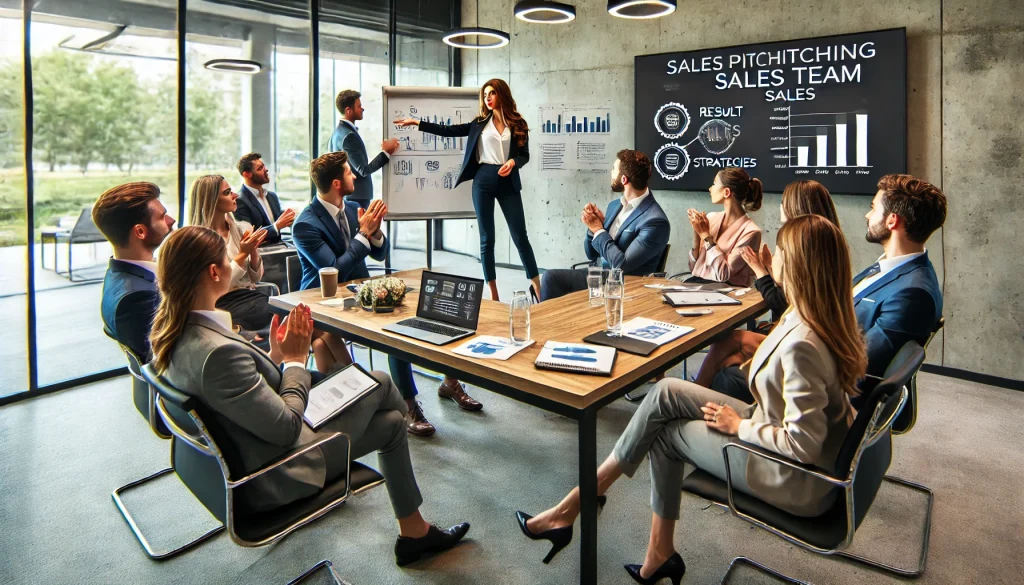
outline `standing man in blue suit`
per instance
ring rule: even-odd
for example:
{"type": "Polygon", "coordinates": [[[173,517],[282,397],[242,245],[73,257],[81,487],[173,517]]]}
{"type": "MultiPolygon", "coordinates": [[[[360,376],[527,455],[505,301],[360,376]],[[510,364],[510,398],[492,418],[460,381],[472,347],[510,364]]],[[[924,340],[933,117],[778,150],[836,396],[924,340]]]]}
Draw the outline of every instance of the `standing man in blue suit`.
{"type": "Polygon", "coordinates": [[[891,174],[882,177],[867,216],[867,241],[883,245],[884,253],[876,262],[855,277],[853,290],[856,316],[866,338],[868,355],[868,375],[881,376],[899,349],[910,340],[924,344],[941,319],[943,299],[939,282],[924,246],[930,235],[943,225],[946,215],[946,198],[940,189],[927,182],[909,175],[891,174]]]}
{"type": "MultiPolygon", "coordinates": [[[[598,262],[607,268],[621,268],[625,275],[642,276],[656,271],[670,236],[670,222],[647,185],[652,171],[651,161],[642,151],[620,150],[617,155],[611,174],[611,190],[623,196],[607,204],[607,212],[603,213],[592,203],[586,204],[580,219],[588,228],[584,241],[584,251],[591,262],[598,262]]],[[[542,301],[587,289],[587,270],[556,269],[546,271],[542,277],[542,301]]]]}
{"type": "Polygon", "coordinates": [[[101,313],[106,333],[131,350],[143,361],[147,359],[150,347],[149,336],[152,320],[160,299],[156,284],[156,264],[153,253],[171,231],[175,220],[159,200],[160,190],[157,185],[147,182],[133,182],[111,188],[101,195],[92,209],[92,219],[113,247],[113,256],[109,261],[102,292],[101,313]]]}
{"type": "MultiPolygon", "coordinates": [[[[365,262],[366,256],[383,261],[388,249],[388,241],[380,228],[388,208],[381,200],[374,201],[364,210],[354,202],[346,200],[346,195],[353,191],[355,179],[345,152],[331,152],[311,162],[310,175],[319,193],[300,215],[293,226],[293,239],[302,268],[301,289],[320,287],[319,269],[332,266],[339,271],[339,282],[369,277],[365,262]]],[[[427,419],[415,397],[418,393],[409,363],[389,357],[391,374],[409,408],[411,419],[408,426],[408,433],[427,437],[436,431],[427,419]]],[[[453,399],[462,410],[473,411],[482,409],[482,405],[467,395],[464,386],[454,379],[446,377],[438,391],[439,397],[453,399]]]]}
{"type": "Polygon", "coordinates": [[[281,230],[291,226],[295,218],[295,210],[287,209],[282,212],[278,196],[263,187],[270,182],[269,171],[261,158],[261,154],[253,152],[245,155],[239,160],[237,168],[244,181],[237,200],[237,208],[234,214],[235,220],[248,222],[254,230],[264,227],[268,228],[264,243],[269,244],[281,242],[281,230]]]}
{"type": "Polygon", "coordinates": [[[398,150],[399,144],[397,139],[383,140],[382,150],[373,160],[369,161],[365,145],[354,123],[363,119],[364,109],[361,104],[361,94],[353,90],[344,90],[336,96],[336,106],[342,118],[330,139],[328,149],[334,152],[345,152],[348,156],[349,165],[355,177],[354,191],[346,198],[357,203],[359,207],[366,209],[373,197],[372,173],[384,167],[389,161],[390,155],[398,150]]]}

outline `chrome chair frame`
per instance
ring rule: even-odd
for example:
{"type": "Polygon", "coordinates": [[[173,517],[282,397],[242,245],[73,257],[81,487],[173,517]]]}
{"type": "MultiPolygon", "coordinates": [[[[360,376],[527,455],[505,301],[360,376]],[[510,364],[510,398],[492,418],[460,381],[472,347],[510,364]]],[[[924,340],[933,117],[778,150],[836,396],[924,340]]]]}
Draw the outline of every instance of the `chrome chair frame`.
{"type": "MultiPolygon", "coordinates": [[[[208,539],[224,529],[223,524],[208,531],[202,535],[170,551],[158,552],[154,549],[142,532],[122,498],[122,494],[131,489],[157,479],[174,471],[170,466],[148,476],[134,481],[113,490],[111,496],[116,506],[148,556],[155,560],[163,560],[174,556],[208,539]]],[[[141,362],[133,351],[122,344],[118,343],[128,359],[128,368],[133,378],[133,383],[142,383],[146,385],[149,393],[148,420],[151,430],[162,439],[173,439],[172,435],[163,433],[160,428],[156,404],[156,391],[143,377],[140,368],[141,362]]]]}
{"type": "Polygon", "coordinates": [[[727,571],[718,585],[727,585],[728,580],[735,567],[742,565],[747,565],[762,573],[794,585],[811,585],[810,583],[792,578],[756,561],[744,556],[738,556],[732,560],[727,571]]]}
{"type": "Polygon", "coordinates": [[[310,568],[297,577],[289,581],[287,585],[297,585],[325,566],[328,570],[334,581],[335,585],[350,585],[342,579],[335,570],[333,564],[328,560],[321,560],[310,568]]]}
{"type": "MultiPolygon", "coordinates": [[[[927,488],[911,482],[886,475],[883,480],[926,493],[928,499],[922,549],[917,567],[913,569],[905,569],[844,551],[852,542],[856,528],[854,504],[853,479],[865,449],[873,445],[887,433],[891,433],[891,427],[897,415],[908,399],[908,390],[904,386],[901,391],[900,403],[883,423],[878,420],[885,405],[879,403],[853,457],[846,479],[837,478],[764,449],[749,444],[731,443],[723,446],[723,456],[725,460],[728,506],[715,502],[719,506],[728,507],[732,514],[796,545],[819,554],[840,556],[902,576],[917,577],[923,573],[926,563],[930,535],[933,495],[927,488]],[[741,511],[735,505],[729,458],[729,449],[736,449],[806,474],[832,484],[841,489],[846,504],[847,532],[843,541],[831,549],[820,548],[741,511]]],[[[890,440],[890,458],[892,448],[890,440]]]]}

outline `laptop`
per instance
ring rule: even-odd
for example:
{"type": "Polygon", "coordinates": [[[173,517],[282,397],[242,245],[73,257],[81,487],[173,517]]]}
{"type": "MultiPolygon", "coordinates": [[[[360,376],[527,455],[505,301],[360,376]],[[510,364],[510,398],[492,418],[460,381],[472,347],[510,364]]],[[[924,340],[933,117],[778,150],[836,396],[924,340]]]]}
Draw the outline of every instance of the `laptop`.
{"type": "Polygon", "coordinates": [[[383,330],[410,337],[437,345],[443,345],[474,334],[477,328],[483,290],[484,280],[469,278],[434,272],[424,271],[422,275],[416,317],[407,319],[382,327],[383,330]]]}

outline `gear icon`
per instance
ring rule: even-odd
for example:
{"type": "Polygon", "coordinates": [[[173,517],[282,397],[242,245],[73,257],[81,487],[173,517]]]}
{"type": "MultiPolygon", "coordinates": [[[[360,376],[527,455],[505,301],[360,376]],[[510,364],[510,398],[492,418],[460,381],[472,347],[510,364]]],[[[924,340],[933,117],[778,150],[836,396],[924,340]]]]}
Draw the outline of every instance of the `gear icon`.
{"type": "Polygon", "coordinates": [[[685,175],[688,170],[690,162],[690,158],[685,147],[674,143],[669,143],[660,147],[655,154],[654,159],[654,165],[659,174],[667,180],[673,181],[679,179],[685,175]]]}
{"type": "Polygon", "coordinates": [[[654,118],[654,123],[657,130],[664,138],[670,139],[679,139],[686,131],[690,123],[690,116],[685,106],[679,103],[671,102],[662,106],[657,112],[654,118]]]}

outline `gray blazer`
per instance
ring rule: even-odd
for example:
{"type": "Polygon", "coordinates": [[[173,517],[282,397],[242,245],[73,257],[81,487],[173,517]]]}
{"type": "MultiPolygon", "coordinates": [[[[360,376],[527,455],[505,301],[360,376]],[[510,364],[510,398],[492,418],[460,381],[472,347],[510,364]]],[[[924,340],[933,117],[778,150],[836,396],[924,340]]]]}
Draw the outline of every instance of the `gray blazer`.
{"type": "Polygon", "coordinates": [[[384,167],[389,161],[389,156],[382,151],[373,160],[369,160],[364,142],[356,130],[345,121],[340,121],[330,139],[328,147],[331,152],[345,151],[347,155],[350,168],[355,176],[354,187],[354,192],[346,196],[350,201],[368,201],[373,199],[373,192],[372,173],[384,167]]]}
{"type": "MultiPolygon", "coordinates": [[[[305,424],[302,417],[311,385],[310,373],[303,368],[289,368],[283,373],[265,352],[206,316],[193,311],[173,351],[165,377],[175,387],[188,394],[198,397],[204,406],[213,412],[213,421],[231,443],[230,450],[239,455],[246,474],[257,470],[289,451],[315,441],[319,435],[305,424]]],[[[255,510],[270,509],[316,493],[323,488],[326,478],[326,467],[322,452],[317,448],[250,482],[243,490],[245,501],[255,510]]]]}
{"type": "MultiPolygon", "coordinates": [[[[856,414],[837,380],[835,359],[821,338],[802,322],[798,313],[791,309],[758,348],[745,373],[756,405],[751,418],[740,422],[738,435],[740,439],[806,464],[812,464],[833,473],[835,460],[856,414]]],[[[828,483],[751,455],[746,466],[746,483],[759,498],[778,507],[800,515],[813,516],[822,513],[832,505],[836,494],[828,483]]]]}

